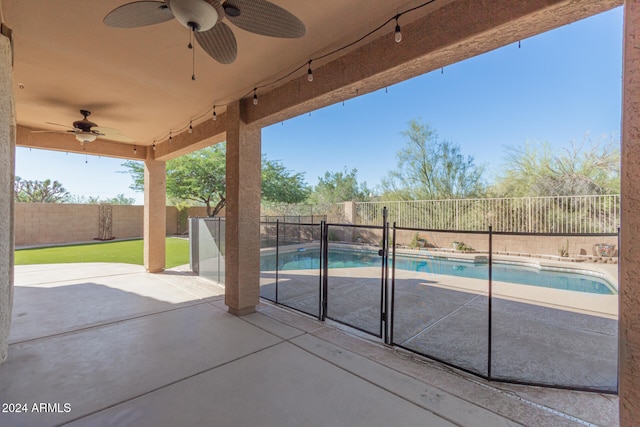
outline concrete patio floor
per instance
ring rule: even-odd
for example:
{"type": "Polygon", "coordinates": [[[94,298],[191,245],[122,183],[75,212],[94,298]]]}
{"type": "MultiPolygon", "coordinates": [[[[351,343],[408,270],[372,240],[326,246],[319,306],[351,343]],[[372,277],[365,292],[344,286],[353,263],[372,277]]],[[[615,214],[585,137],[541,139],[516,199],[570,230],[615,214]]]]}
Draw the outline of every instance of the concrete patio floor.
{"type": "MultiPolygon", "coordinates": [[[[524,383],[567,387],[616,393],[617,387],[618,332],[617,321],[599,313],[573,310],[562,303],[571,296],[576,307],[582,307],[584,299],[597,309],[598,303],[605,306],[617,301],[617,295],[601,295],[526,286],[512,286],[522,288],[533,288],[555,302],[555,306],[524,299],[514,301],[496,296],[492,298],[492,329],[491,374],[493,378],[524,383]]],[[[446,275],[396,270],[394,292],[393,344],[488,377],[489,324],[488,315],[487,281],[446,275]]],[[[381,336],[381,288],[379,267],[353,267],[328,269],[327,318],[381,336]]],[[[319,275],[318,270],[280,270],[278,274],[278,304],[318,317],[319,275]]],[[[276,271],[261,271],[261,297],[276,302],[276,271]]],[[[501,282],[494,282],[495,290],[501,282]]]]}
{"type": "Polygon", "coordinates": [[[0,366],[0,426],[96,425],[165,426],[430,426],[448,425],[485,426],[529,425],[534,426],[617,425],[617,396],[491,383],[424,358],[365,339],[349,332],[267,303],[260,304],[256,313],[240,318],[227,314],[222,287],[178,269],[155,275],[145,273],[143,267],[119,264],[67,264],[16,267],[14,308],[8,360],[0,366]]]}

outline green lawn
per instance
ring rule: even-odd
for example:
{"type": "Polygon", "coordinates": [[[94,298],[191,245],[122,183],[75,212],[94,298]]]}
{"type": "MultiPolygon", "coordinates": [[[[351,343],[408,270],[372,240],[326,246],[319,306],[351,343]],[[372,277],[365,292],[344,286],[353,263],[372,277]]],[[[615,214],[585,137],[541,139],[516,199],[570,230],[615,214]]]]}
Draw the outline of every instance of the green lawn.
{"type": "MultiPolygon", "coordinates": [[[[44,248],[15,250],[15,265],[62,263],[97,262],[107,262],[143,265],[143,240],[134,240],[111,242],[105,242],[86,244],[50,247],[44,248]]],[[[166,269],[189,263],[189,243],[187,239],[171,238],[166,238],[166,269]]]]}

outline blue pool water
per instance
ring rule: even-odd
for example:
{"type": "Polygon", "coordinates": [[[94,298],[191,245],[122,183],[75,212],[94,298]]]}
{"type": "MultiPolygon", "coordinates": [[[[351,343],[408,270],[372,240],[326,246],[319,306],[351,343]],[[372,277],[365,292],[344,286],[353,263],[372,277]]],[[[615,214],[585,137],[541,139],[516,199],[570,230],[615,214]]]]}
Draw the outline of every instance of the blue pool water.
{"type": "MultiPolygon", "coordinates": [[[[542,270],[532,267],[494,262],[493,267],[493,280],[497,281],[551,288],[598,294],[616,294],[615,288],[604,279],[587,274],[559,271],[542,270]]],[[[488,280],[488,265],[484,263],[477,263],[461,260],[453,260],[435,257],[431,258],[419,258],[396,256],[397,269],[462,277],[488,280]]],[[[381,266],[381,258],[375,253],[340,251],[329,251],[329,268],[349,268],[381,266]]],[[[319,249],[279,254],[278,265],[279,270],[295,270],[318,269],[320,262],[320,254],[319,249]]],[[[276,269],[275,254],[261,255],[261,271],[272,271],[276,269]]]]}

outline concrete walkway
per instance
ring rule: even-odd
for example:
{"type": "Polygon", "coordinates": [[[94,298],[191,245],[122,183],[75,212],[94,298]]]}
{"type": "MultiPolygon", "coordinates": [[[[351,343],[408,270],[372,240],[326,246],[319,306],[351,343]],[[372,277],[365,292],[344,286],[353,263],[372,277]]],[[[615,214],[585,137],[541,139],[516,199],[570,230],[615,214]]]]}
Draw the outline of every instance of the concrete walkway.
{"type": "Polygon", "coordinates": [[[71,264],[16,267],[16,284],[9,358],[0,368],[0,426],[90,425],[149,426],[406,426],[617,425],[617,397],[611,396],[490,383],[405,352],[387,347],[270,304],[260,304],[257,313],[240,318],[227,314],[222,287],[176,270],[150,276],[139,266],[118,264],[71,264]]]}

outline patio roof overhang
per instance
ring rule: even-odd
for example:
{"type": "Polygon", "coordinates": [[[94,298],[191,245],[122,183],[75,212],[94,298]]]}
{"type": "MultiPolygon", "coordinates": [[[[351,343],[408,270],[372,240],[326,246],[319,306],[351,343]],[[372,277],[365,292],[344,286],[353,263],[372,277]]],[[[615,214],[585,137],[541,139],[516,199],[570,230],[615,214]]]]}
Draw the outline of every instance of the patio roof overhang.
{"type": "Polygon", "coordinates": [[[114,29],[102,23],[105,14],[127,1],[114,0],[92,3],[70,0],[47,2],[32,0],[2,0],[2,19],[14,32],[14,78],[18,128],[17,144],[21,146],[135,159],[147,159],[147,148],[155,142],[157,147],[151,158],[166,160],[226,139],[225,104],[242,98],[243,122],[262,127],[378,89],[604,11],[622,4],[622,0],[580,1],[556,0],[497,0],[490,2],[467,0],[404,1],[370,0],[307,2],[283,0],[275,2],[298,16],[307,26],[307,34],[299,39],[278,39],[251,34],[231,25],[238,42],[238,59],[230,65],[220,65],[196,46],[195,81],[191,80],[191,51],[187,49],[188,31],[175,20],[152,26],[133,29],[114,29]],[[80,108],[93,111],[91,119],[102,127],[117,129],[134,140],[128,143],[99,139],[82,147],[72,135],[31,132],[35,130],[65,130],[49,123],[69,125],[79,118],[80,108]],[[401,44],[394,41],[394,20],[360,42],[320,59],[316,59],[358,39],[399,13],[403,37],[401,44]],[[306,64],[313,59],[314,82],[308,82],[306,64]],[[260,104],[252,106],[253,90],[257,86],[260,104]],[[214,104],[219,121],[210,120],[214,104]],[[191,122],[194,129],[192,133],[186,132],[191,122]],[[425,3],[424,7],[401,14],[425,3]]]}

